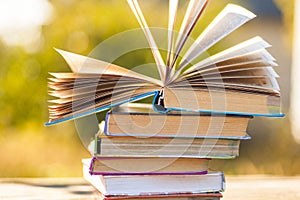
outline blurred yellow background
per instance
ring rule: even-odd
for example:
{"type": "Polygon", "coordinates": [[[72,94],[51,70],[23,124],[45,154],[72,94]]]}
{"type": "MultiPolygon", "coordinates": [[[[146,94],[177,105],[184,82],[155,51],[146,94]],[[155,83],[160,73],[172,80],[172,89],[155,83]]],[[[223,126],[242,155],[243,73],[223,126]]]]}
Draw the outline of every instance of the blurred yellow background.
{"type": "MultiPolygon", "coordinates": [[[[69,71],[67,65],[63,60],[53,49],[54,47],[81,54],[86,55],[102,41],[117,33],[139,27],[125,0],[53,0],[49,1],[43,0],[10,0],[0,2],[0,160],[0,177],[24,177],[81,176],[81,159],[90,156],[86,149],[82,145],[74,126],[73,121],[49,127],[44,127],[44,123],[48,120],[47,101],[50,97],[47,94],[47,84],[48,72],[58,72],[69,71]]],[[[251,121],[248,132],[252,137],[251,141],[242,142],[240,157],[232,161],[214,161],[211,169],[223,170],[228,174],[254,174],[258,173],[288,175],[300,174],[300,145],[295,141],[291,132],[289,115],[284,119],[265,119],[257,118],[251,121]]],[[[288,114],[290,98],[291,54],[293,14],[293,1],[287,0],[242,0],[211,0],[206,15],[206,19],[212,19],[228,2],[241,4],[258,15],[256,19],[245,25],[227,38],[219,45],[235,44],[256,35],[260,35],[274,46],[269,50],[278,61],[280,67],[276,68],[281,77],[279,81],[281,86],[283,111],[288,114]]],[[[139,0],[143,7],[144,13],[151,26],[167,27],[167,1],[155,1],[139,0]]],[[[203,20],[197,25],[194,36],[210,22],[203,20]]],[[[139,62],[148,60],[147,56],[139,58],[139,62]]]]}

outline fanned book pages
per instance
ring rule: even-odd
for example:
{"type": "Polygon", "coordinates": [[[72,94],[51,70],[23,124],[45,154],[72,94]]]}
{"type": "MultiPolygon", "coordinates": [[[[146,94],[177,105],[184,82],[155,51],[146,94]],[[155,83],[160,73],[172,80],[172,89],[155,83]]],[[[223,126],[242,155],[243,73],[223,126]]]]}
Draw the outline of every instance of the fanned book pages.
{"type": "Polygon", "coordinates": [[[64,51],[57,50],[63,57],[72,69],[73,73],[51,73],[49,85],[51,91],[48,93],[58,99],[50,100],[49,111],[49,122],[45,125],[49,125],[96,113],[127,102],[139,100],[147,97],[154,96],[153,105],[157,112],[167,112],[171,110],[204,112],[228,114],[236,114],[250,116],[259,116],[282,117],[280,109],[280,91],[277,81],[278,76],[273,67],[277,66],[276,61],[266,49],[271,45],[259,37],[255,37],[207,57],[203,56],[214,45],[242,25],[255,17],[253,13],[237,5],[229,4],[219,13],[196,39],[194,43],[190,45],[187,41],[198,20],[203,16],[204,11],[208,4],[208,0],[189,0],[183,19],[178,19],[176,14],[180,2],[176,0],[169,1],[169,15],[168,32],[166,40],[168,44],[166,57],[162,56],[152,32],[148,26],[138,0],[126,0],[142,29],[148,42],[156,64],[160,79],[147,76],[110,63],[64,51]],[[180,30],[175,30],[175,21],[181,22],[180,30]]]}

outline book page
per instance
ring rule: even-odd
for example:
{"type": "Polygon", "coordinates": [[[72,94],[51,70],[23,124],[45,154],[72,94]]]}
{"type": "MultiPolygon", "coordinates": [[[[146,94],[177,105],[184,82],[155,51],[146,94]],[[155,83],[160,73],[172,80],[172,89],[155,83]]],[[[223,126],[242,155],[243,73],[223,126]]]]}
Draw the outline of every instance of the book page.
{"type": "MultiPolygon", "coordinates": [[[[231,83],[226,81],[224,82],[209,80],[211,81],[203,82],[189,82],[188,87],[192,87],[194,89],[201,88],[205,89],[209,88],[210,90],[217,89],[221,89],[222,91],[225,89],[236,90],[240,91],[244,91],[254,93],[259,93],[276,94],[276,95],[280,94],[279,90],[273,88],[273,87],[257,85],[257,81],[253,84],[249,84],[249,82],[245,83],[244,81],[241,83],[231,83]]],[[[172,88],[186,88],[187,86],[184,84],[177,83],[179,84],[172,85],[171,89],[172,88]]],[[[275,85],[271,83],[271,80],[268,81],[270,82],[265,85],[275,85]]],[[[261,80],[264,82],[267,80],[261,80]]]]}
{"type": "Polygon", "coordinates": [[[190,72],[182,76],[183,77],[190,76],[194,74],[201,74],[218,69],[219,70],[230,67],[231,68],[241,66],[242,69],[246,66],[244,65],[251,65],[252,63],[252,67],[257,67],[255,66],[259,64],[257,63],[261,63],[260,66],[268,66],[277,67],[278,65],[274,60],[270,59],[265,56],[265,54],[270,54],[264,49],[263,49],[253,53],[253,52],[236,57],[230,59],[205,66],[202,67],[196,70],[190,72]]]}
{"type": "MultiPolygon", "coordinates": [[[[264,48],[256,51],[252,51],[248,53],[240,55],[241,56],[236,56],[232,58],[226,59],[228,58],[222,58],[221,61],[217,61],[215,64],[220,66],[222,65],[235,64],[240,63],[242,64],[247,62],[259,60],[262,61],[268,61],[266,62],[274,61],[275,63],[276,59],[264,48]],[[225,59],[227,60],[222,60],[225,59]]],[[[279,66],[277,65],[275,64],[275,66],[279,66]]],[[[201,68],[202,70],[202,67],[201,68]]]]}
{"type": "Polygon", "coordinates": [[[250,77],[248,78],[257,77],[262,77],[279,78],[278,74],[274,71],[272,67],[264,67],[262,68],[254,68],[236,69],[227,71],[223,71],[219,72],[220,71],[214,72],[212,72],[208,74],[195,76],[187,78],[186,80],[189,81],[201,80],[206,81],[206,80],[215,79],[221,81],[226,78],[231,77],[235,78],[236,77],[250,77]]]}
{"type": "Polygon", "coordinates": [[[268,69],[273,72],[271,74],[275,76],[278,76],[278,74],[274,71],[273,66],[277,66],[277,64],[272,61],[268,61],[260,60],[257,61],[255,60],[251,61],[250,61],[243,63],[238,63],[234,64],[224,65],[219,66],[218,64],[214,65],[208,66],[198,71],[194,71],[188,74],[178,78],[177,80],[186,79],[190,77],[197,76],[205,76],[209,74],[217,74],[226,72],[231,71],[229,72],[244,70],[248,69],[261,68],[269,67],[272,69],[268,69]]]}
{"type": "Polygon", "coordinates": [[[223,84],[223,87],[229,84],[241,87],[251,87],[249,86],[261,87],[279,91],[280,90],[276,80],[277,79],[272,77],[258,76],[238,76],[240,77],[235,76],[232,76],[228,77],[222,77],[222,79],[218,78],[213,78],[213,77],[205,79],[196,79],[189,81],[193,86],[194,83],[194,85],[198,83],[206,83],[208,87],[210,83],[218,84],[222,86],[223,84]]]}
{"type": "MultiPolygon", "coordinates": [[[[148,83],[138,79],[138,80],[127,79],[123,80],[118,79],[114,80],[92,79],[78,78],[76,79],[72,79],[68,80],[66,79],[62,79],[66,81],[64,82],[61,81],[57,82],[49,82],[47,86],[54,90],[48,92],[52,94],[64,94],[64,93],[75,96],[76,95],[81,94],[81,91],[84,91],[95,92],[96,90],[105,89],[117,90],[118,88],[125,87],[129,87],[137,85],[138,86],[152,86],[157,88],[158,89],[161,87],[151,83],[148,83]]],[[[59,80],[61,79],[54,78],[54,80],[59,80]]]]}
{"type": "MultiPolygon", "coordinates": [[[[61,104],[59,105],[51,105],[52,108],[64,107],[66,106],[70,107],[73,103],[74,106],[83,105],[88,102],[97,100],[98,99],[104,98],[107,96],[117,95],[119,94],[128,92],[136,90],[141,88],[142,87],[137,87],[131,86],[133,87],[121,88],[116,89],[118,90],[108,89],[104,89],[96,91],[92,93],[89,93],[89,92],[76,95],[77,96],[65,96],[61,95],[59,99],[51,100],[48,101],[48,102],[57,104],[61,104]]],[[[143,87],[143,89],[148,89],[152,87],[150,87],[143,87]]]]}
{"type": "Polygon", "coordinates": [[[132,83],[118,84],[116,88],[116,84],[111,83],[99,86],[97,85],[95,85],[87,87],[82,87],[74,88],[63,90],[59,90],[49,91],[49,95],[60,98],[66,98],[71,97],[82,96],[90,94],[95,94],[95,92],[103,91],[108,90],[116,91],[123,88],[127,88],[128,90],[133,89],[139,87],[154,86],[148,84],[148,85],[144,83],[138,83],[130,82],[132,83]]]}
{"type": "Polygon", "coordinates": [[[236,5],[228,4],[224,9],[209,25],[200,35],[195,42],[188,50],[181,61],[179,67],[174,76],[177,77],[184,68],[196,58],[219,41],[235,30],[248,21],[254,18],[256,16],[246,9],[236,5]]]}
{"type": "MultiPolygon", "coordinates": [[[[122,85],[126,84],[137,83],[153,85],[154,84],[148,83],[146,83],[140,80],[117,80],[111,80],[109,81],[105,80],[105,81],[94,79],[89,80],[91,81],[85,80],[83,81],[75,79],[76,80],[70,80],[70,82],[61,82],[63,81],[57,82],[49,82],[48,85],[49,88],[55,90],[59,91],[60,90],[74,89],[75,90],[78,88],[94,87],[97,86],[99,87],[101,85],[102,87],[107,85],[112,84],[116,85],[118,84],[122,85]]],[[[56,79],[59,80],[61,79],[56,79]]]]}
{"type": "MultiPolygon", "coordinates": [[[[103,82],[118,81],[120,82],[127,81],[146,82],[142,79],[141,79],[130,77],[123,76],[110,74],[90,74],[82,73],[78,74],[74,73],[48,73],[54,77],[55,78],[47,78],[54,83],[62,85],[63,83],[67,84],[71,84],[78,83],[78,84],[82,83],[97,82],[101,83],[103,82]]],[[[152,84],[154,83],[148,82],[152,84]]]]}
{"type": "Polygon", "coordinates": [[[157,46],[150,30],[145,19],[137,0],[127,0],[128,3],[130,7],[142,29],[147,39],[149,44],[156,63],[157,68],[159,72],[162,83],[165,83],[166,67],[166,66],[162,58],[159,50],[157,46]]]}
{"type": "Polygon", "coordinates": [[[190,0],[187,9],[182,23],[180,29],[176,43],[175,50],[175,54],[170,67],[173,68],[182,49],[188,38],[191,33],[192,30],[199,19],[205,8],[207,4],[208,0],[190,0]]]}
{"type": "MultiPolygon", "coordinates": [[[[52,105],[54,106],[49,106],[49,122],[54,122],[58,120],[62,120],[64,121],[72,119],[70,117],[76,118],[86,116],[99,111],[99,109],[109,109],[111,105],[121,104],[121,103],[126,101],[127,103],[132,98],[136,96],[145,94],[149,92],[153,91],[153,88],[140,88],[136,90],[130,90],[126,92],[123,91],[115,94],[113,96],[111,92],[108,92],[106,96],[102,96],[104,95],[102,93],[99,98],[97,96],[90,100],[88,100],[84,102],[75,102],[67,103],[66,105],[62,104],[52,105]],[[106,106],[108,107],[103,107],[106,106]]],[[[139,97],[141,98],[145,98],[148,96],[146,95],[143,97],[139,97]]]]}
{"type": "Polygon", "coordinates": [[[174,28],[176,19],[176,15],[178,6],[178,0],[170,0],[169,3],[169,13],[168,30],[168,49],[167,60],[166,64],[168,69],[166,70],[169,70],[170,66],[171,63],[170,63],[173,58],[174,44],[174,28]]]}
{"type": "Polygon", "coordinates": [[[253,68],[249,67],[251,68],[237,68],[239,69],[233,68],[223,68],[222,70],[215,72],[207,73],[203,75],[204,78],[208,77],[212,77],[216,75],[217,73],[218,77],[220,74],[222,77],[225,76],[263,76],[270,77],[279,78],[279,76],[274,70],[272,67],[257,67],[253,68]]]}
{"type": "Polygon", "coordinates": [[[258,53],[254,55],[257,57],[264,57],[269,55],[264,53],[267,51],[260,51],[262,50],[271,46],[271,45],[266,42],[261,38],[257,36],[253,38],[238,44],[232,47],[218,53],[209,57],[195,64],[191,67],[185,71],[184,71],[182,75],[184,75],[196,70],[198,70],[206,66],[214,64],[220,62],[228,60],[233,58],[238,57],[245,55],[245,57],[241,59],[243,59],[250,60],[252,57],[250,53],[258,53]],[[250,58],[247,58],[248,54],[250,54],[250,58]],[[264,54],[259,54],[262,53],[264,54]]]}
{"type": "MultiPolygon", "coordinates": [[[[106,74],[131,77],[144,80],[158,85],[162,85],[161,81],[141,74],[116,65],[92,58],[84,56],[83,56],[69,52],[57,49],[56,50],[57,52],[61,54],[68,64],[73,72],[75,73],[100,74],[106,74]]],[[[58,73],[56,73],[56,76],[58,76],[58,73]]]]}

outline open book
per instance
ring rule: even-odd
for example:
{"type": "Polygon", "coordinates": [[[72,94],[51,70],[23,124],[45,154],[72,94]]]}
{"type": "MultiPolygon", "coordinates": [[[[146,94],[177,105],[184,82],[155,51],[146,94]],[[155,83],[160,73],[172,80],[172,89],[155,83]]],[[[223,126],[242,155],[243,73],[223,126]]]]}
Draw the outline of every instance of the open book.
{"type": "Polygon", "coordinates": [[[167,55],[164,60],[162,55],[148,26],[139,4],[137,0],[127,0],[145,35],[153,55],[160,76],[159,80],[127,69],[113,64],[61,50],[56,50],[61,54],[72,69],[73,73],[51,73],[52,77],[49,83],[51,90],[49,94],[58,98],[50,101],[49,112],[49,122],[45,125],[49,125],[88,115],[108,109],[113,106],[148,97],[154,96],[153,104],[156,111],[165,112],[176,110],[246,115],[255,116],[269,116],[278,117],[283,116],[280,111],[280,90],[276,79],[279,75],[272,69],[277,65],[274,59],[266,49],[271,46],[260,37],[255,37],[203,59],[199,60],[204,53],[218,42],[245,23],[255,17],[253,13],[239,6],[231,4],[227,5],[213,20],[196,39],[194,43],[188,47],[186,52],[182,52],[192,31],[208,4],[208,0],[190,0],[183,18],[180,29],[177,34],[175,28],[176,14],[179,4],[178,0],[170,0],[169,5],[168,44],[167,55]]]}

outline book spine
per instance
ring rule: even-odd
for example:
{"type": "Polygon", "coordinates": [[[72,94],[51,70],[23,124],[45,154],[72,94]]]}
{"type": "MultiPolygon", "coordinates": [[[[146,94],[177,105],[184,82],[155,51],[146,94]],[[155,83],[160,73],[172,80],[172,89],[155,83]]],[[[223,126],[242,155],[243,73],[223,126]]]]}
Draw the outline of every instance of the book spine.
{"type": "Polygon", "coordinates": [[[226,187],[226,182],[224,173],[222,171],[221,175],[222,179],[222,184],[221,182],[222,186],[221,184],[222,191],[225,191],[226,187]]]}
{"type": "Polygon", "coordinates": [[[119,176],[126,175],[124,176],[131,175],[165,175],[204,175],[208,174],[208,171],[206,169],[205,171],[193,172],[100,172],[90,171],[90,174],[93,175],[111,176],[119,176]]]}
{"type": "Polygon", "coordinates": [[[90,162],[89,171],[90,175],[93,175],[93,168],[95,167],[93,167],[96,159],[98,159],[94,156],[93,156],[90,162]]]}
{"type": "Polygon", "coordinates": [[[95,138],[95,142],[94,155],[100,155],[101,153],[101,138],[96,136],[95,138]]]}

